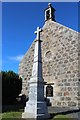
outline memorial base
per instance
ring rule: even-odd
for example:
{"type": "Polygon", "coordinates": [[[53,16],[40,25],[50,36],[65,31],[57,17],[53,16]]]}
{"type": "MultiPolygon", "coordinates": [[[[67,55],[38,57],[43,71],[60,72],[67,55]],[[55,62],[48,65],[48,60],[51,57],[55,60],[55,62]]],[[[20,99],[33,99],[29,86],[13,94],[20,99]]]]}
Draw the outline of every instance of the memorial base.
{"type": "Polygon", "coordinates": [[[46,119],[47,119],[51,116],[48,114],[46,103],[45,101],[39,101],[35,104],[34,102],[29,103],[31,102],[27,102],[26,105],[24,113],[22,113],[22,118],[27,118],[25,119],[32,118],[33,120],[46,119]],[[35,119],[35,118],[36,118],[37,119],[35,119]]]}

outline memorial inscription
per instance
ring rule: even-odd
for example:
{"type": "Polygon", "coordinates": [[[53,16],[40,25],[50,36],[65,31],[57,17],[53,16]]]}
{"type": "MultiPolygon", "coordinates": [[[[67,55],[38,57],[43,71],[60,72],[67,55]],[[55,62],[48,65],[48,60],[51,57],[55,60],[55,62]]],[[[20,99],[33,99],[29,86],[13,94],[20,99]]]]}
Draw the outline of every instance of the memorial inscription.
{"type": "Polygon", "coordinates": [[[46,97],[53,97],[53,87],[50,85],[49,84],[46,88],[46,97]]]}

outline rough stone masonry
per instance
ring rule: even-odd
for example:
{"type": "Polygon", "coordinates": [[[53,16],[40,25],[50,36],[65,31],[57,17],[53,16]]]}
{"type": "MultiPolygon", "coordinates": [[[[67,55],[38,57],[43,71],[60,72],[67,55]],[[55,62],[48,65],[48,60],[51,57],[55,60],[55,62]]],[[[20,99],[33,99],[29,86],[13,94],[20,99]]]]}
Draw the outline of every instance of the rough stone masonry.
{"type": "MultiPolygon", "coordinates": [[[[43,27],[42,26],[43,31],[41,32],[40,37],[43,42],[42,43],[41,50],[42,48],[42,59],[43,67],[42,65],[43,71],[43,75],[44,81],[51,85],[53,88],[53,96],[49,97],[51,104],[51,106],[62,107],[68,107],[72,109],[80,108],[80,46],[79,48],[80,42],[79,33],[71,29],[56,22],[55,21],[53,18],[54,16],[53,17],[52,13],[54,14],[54,10],[55,11],[51,5],[49,4],[47,9],[45,9],[45,23],[43,27]],[[52,9],[52,12],[49,12],[51,11],[52,9]],[[54,82],[54,86],[53,84],[54,82]]],[[[34,40],[32,44],[22,60],[19,65],[19,74],[22,78],[23,79],[22,88],[22,94],[26,94],[24,95],[28,96],[28,82],[30,78],[32,71],[33,58],[34,52],[34,40]]],[[[47,85],[45,85],[45,98],[46,96],[46,89],[47,85]]]]}

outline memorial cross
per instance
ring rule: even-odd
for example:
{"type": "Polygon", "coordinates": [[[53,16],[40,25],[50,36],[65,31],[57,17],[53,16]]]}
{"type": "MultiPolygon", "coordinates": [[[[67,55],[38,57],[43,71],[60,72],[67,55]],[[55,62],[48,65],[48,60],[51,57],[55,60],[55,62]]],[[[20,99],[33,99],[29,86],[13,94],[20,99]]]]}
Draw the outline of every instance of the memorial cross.
{"type": "Polygon", "coordinates": [[[37,40],[40,40],[40,32],[43,30],[41,28],[37,27],[37,31],[33,32],[36,34],[37,34],[37,40]]]}

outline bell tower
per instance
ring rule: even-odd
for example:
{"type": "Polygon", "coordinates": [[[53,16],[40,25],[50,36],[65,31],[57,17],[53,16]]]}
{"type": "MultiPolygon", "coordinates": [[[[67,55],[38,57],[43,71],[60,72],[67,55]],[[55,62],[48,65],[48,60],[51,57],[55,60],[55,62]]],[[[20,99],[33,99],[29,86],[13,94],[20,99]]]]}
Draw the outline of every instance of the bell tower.
{"type": "Polygon", "coordinates": [[[52,6],[50,2],[48,5],[48,8],[45,9],[45,21],[46,21],[50,19],[54,21],[55,21],[55,10],[52,6]]]}

